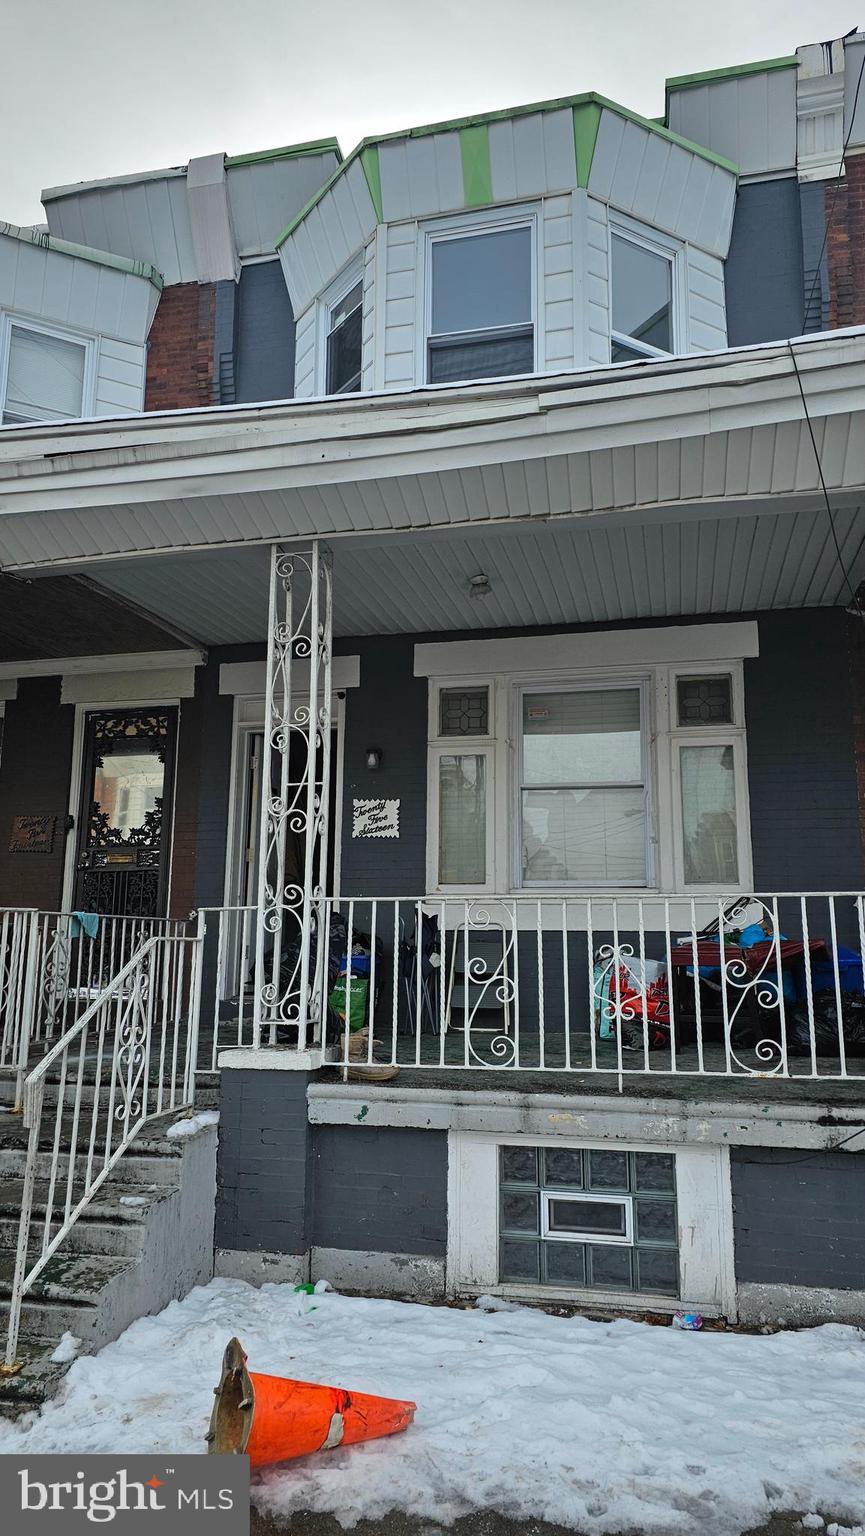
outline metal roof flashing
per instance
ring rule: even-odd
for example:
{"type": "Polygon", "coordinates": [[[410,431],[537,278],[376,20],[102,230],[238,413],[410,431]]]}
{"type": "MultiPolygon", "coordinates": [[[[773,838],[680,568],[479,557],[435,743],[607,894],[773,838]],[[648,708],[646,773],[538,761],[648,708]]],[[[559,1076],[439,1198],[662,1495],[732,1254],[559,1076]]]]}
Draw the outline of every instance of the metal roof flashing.
{"type": "Polygon", "coordinates": [[[592,106],[609,111],[629,122],[636,124],[737,177],[740,170],[733,162],[669,129],[662,121],[645,117],[598,93],[588,92],[430,124],[362,139],[285,227],[276,239],[275,249],[279,249],[331,188],[336,180],[347,171],[355,160],[360,159],[377,216],[381,222],[380,191],[377,181],[377,152],[381,144],[451,132],[535,114],[592,106]]]}
{"type": "Polygon", "coordinates": [[[0,221],[0,236],[14,239],[38,248],[110,268],[149,282],[160,292],[164,286],[164,280],[161,273],[148,262],[133,260],[55,237],[34,228],[23,228],[7,222],[0,221]]]}

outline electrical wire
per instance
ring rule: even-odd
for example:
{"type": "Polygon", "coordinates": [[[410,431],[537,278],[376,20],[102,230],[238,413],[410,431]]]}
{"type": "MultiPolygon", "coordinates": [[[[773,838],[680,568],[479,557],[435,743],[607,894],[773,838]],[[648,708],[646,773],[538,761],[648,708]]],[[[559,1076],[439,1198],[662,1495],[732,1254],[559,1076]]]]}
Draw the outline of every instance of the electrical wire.
{"type": "Polygon", "coordinates": [[[788,340],[788,346],[811,442],[838,563],[844,578],[852,602],[860,617],[865,617],[861,602],[853,585],[845,563],[838,537],[835,519],[825,480],[821,458],[816,439],[795,351],[792,340],[788,340]]]}

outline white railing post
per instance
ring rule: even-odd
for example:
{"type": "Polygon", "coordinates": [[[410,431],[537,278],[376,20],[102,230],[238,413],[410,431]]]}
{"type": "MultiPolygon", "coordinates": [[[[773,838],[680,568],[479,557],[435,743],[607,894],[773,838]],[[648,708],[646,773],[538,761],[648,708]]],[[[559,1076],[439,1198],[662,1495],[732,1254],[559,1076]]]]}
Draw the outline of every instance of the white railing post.
{"type": "Polygon", "coordinates": [[[292,552],[274,544],[271,559],[264,740],[263,745],[253,1040],[256,1047],[265,1038],[275,1043],[279,1026],[293,1026],[298,1051],[321,1039],[327,986],[327,956],[323,953],[324,904],[327,870],[331,713],[332,588],[330,555],[316,540],[308,551],[292,552]],[[304,837],[302,868],[290,869],[288,836],[304,837]],[[290,946],[295,956],[285,965],[290,946]],[[278,785],[274,786],[274,769],[278,769],[278,785]]]}

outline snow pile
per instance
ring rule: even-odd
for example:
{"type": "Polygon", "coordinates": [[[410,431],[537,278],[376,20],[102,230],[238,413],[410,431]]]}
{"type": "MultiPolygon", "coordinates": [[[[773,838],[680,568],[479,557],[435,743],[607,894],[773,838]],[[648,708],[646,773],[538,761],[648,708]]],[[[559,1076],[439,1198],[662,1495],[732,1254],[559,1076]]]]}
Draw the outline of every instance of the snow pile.
{"type": "Polygon", "coordinates": [[[284,1515],[301,1510],[332,1511],[345,1525],[400,1509],[441,1526],[474,1507],[606,1533],[634,1530],[657,1536],[738,1536],[777,1510],[817,1513],[852,1526],[865,1522],[865,1336],[840,1325],[766,1336],[682,1332],[623,1320],[605,1323],[555,1317],[524,1308],[485,1312],[344,1297],[329,1290],[310,1295],[272,1284],[257,1290],[237,1281],[218,1280],[136,1324],[97,1356],[74,1361],[57,1400],[24,1424],[0,1423],[0,1452],[26,1454],[61,1451],[177,1453],[201,1451],[224,1346],[234,1333],[241,1338],[253,1369],[417,1401],[417,1420],[404,1435],[329,1452],[263,1474],[254,1491],[258,1507],[284,1515]]]}
{"type": "Polygon", "coordinates": [[[60,1341],[51,1355],[52,1363],[69,1363],[75,1359],[81,1347],[82,1340],[67,1330],[63,1334],[60,1341]]]}
{"type": "Polygon", "coordinates": [[[208,1126],[219,1124],[219,1112],[214,1110],[205,1110],[178,1120],[169,1127],[166,1134],[169,1139],[183,1139],[194,1135],[200,1130],[208,1126]]]}

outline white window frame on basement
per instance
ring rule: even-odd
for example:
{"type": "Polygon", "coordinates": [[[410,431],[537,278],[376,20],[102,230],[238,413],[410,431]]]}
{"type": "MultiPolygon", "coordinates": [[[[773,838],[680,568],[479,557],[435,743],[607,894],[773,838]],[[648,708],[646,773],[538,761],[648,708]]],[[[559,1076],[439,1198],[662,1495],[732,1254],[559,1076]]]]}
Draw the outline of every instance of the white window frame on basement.
{"type": "Polygon", "coordinates": [[[499,1235],[500,1145],[550,1146],[559,1148],[667,1152],[675,1156],[680,1296],[706,1316],[736,1317],[733,1221],[729,1150],[726,1146],[666,1144],[614,1137],[568,1136],[451,1130],[448,1134],[448,1226],[446,1266],[449,1290],[456,1295],[483,1294],[597,1304],[602,1295],[604,1307],[629,1310],[642,1306],[654,1312],[674,1312],[682,1306],[682,1300],[634,1292],[561,1288],[499,1281],[499,1235]]]}
{"type": "MultiPolygon", "coordinates": [[[[464,661],[477,654],[479,670],[460,672],[431,670],[446,659],[447,643],[417,649],[434,653],[426,672],[426,658],[414,670],[428,676],[427,895],[432,896],[527,893],[542,899],[602,889],[598,886],[522,884],[521,833],[521,701],[523,692],[585,687],[642,686],[644,701],[643,748],[646,762],[647,876],[645,886],[603,886],[618,895],[685,894],[708,898],[749,893],[753,887],[744,695],[744,659],[656,661],[637,667],[624,656],[640,650],[639,630],[599,636],[610,659],[609,664],[519,670],[507,660],[517,662],[533,642],[455,642],[464,661]],[[723,886],[685,881],[680,758],[682,745],[731,745],[734,754],[738,879],[723,886]],[[438,878],[438,765],[442,754],[481,753],[487,756],[487,862],[485,882],[470,887],[443,885],[438,878]],[[676,683],[680,677],[723,675],[731,677],[732,723],[678,726],[676,683]],[[440,693],[454,687],[489,687],[488,736],[440,736],[440,693]],[[496,670],[489,667],[487,645],[496,647],[496,670]]],[[[558,651],[579,653],[581,636],[548,637],[558,651]]],[[[735,636],[730,641],[752,655],[748,641],[735,636]]],[[[659,655],[668,649],[661,641],[659,655]]]]}
{"type": "MultiPolygon", "coordinates": [[[[81,419],[94,414],[97,342],[96,337],[49,324],[10,311],[0,312],[0,427],[4,424],[10,354],[13,328],[31,331],[39,335],[72,343],[81,346],[85,353],[82,387],[82,399],[80,414],[72,419],[81,419]]],[[[25,423],[5,423],[8,426],[38,425],[40,421],[54,419],[50,418],[32,417],[25,423]]]]}
{"type": "Polygon", "coordinates": [[[611,209],[608,218],[608,258],[610,335],[611,345],[615,341],[648,358],[662,358],[687,353],[690,349],[688,317],[688,282],[686,249],[683,243],[657,230],[650,228],[611,209]],[[671,350],[667,351],[653,347],[627,335],[613,330],[613,307],[612,244],[614,236],[625,240],[669,262],[671,269],[671,350]]]}
{"type": "MultiPolygon", "coordinates": [[[[533,374],[544,370],[544,340],[539,320],[539,289],[541,207],[537,204],[516,205],[507,209],[495,208],[430,221],[419,226],[417,254],[418,271],[424,275],[419,290],[419,311],[416,317],[417,344],[415,374],[418,385],[436,388],[453,387],[449,384],[428,385],[428,345],[431,335],[432,313],[432,249],[437,241],[474,236],[523,227],[531,230],[531,310],[534,346],[533,374]]],[[[480,378],[466,382],[481,383],[480,378]]],[[[471,336],[471,331],[457,334],[471,336]]],[[[478,335],[487,334],[479,328],[478,335]]]]}
{"type": "MultiPolygon", "coordinates": [[[[317,363],[316,370],[316,393],[323,396],[328,394],[328,341],[330,333],[330,320],[333,310],[360,281],[361,293],[362,325],[365,306],[364,277],[364,259],[362,253],[354,257],[351,261],[320,296],[317,301],[316,350],[317,363]]],[[[358,390],[351,393],[361,392],[363,384],[363,343],[362,339],[360,382],[358,390]]]]}

